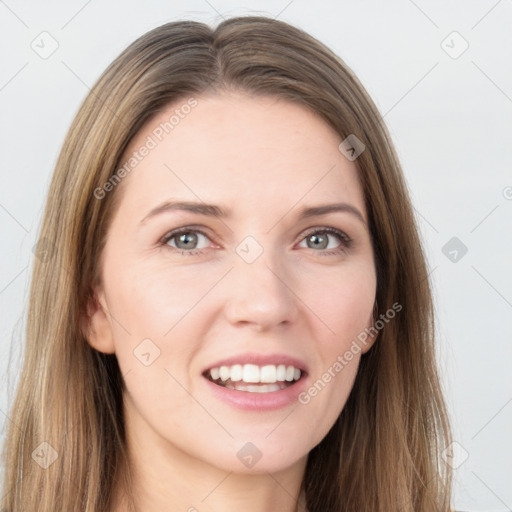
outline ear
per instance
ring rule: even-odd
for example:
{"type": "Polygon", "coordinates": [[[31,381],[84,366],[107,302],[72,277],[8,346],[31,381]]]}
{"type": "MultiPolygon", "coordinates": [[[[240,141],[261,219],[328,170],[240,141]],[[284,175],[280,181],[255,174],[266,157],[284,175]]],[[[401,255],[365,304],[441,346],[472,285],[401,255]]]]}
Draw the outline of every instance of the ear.
{"type": "Polygon", "coordinates": [[[86,307],[87,311],[86,316],[82,322],[82,330],[89,344],[95,349],[104,353],[111,354],[115,352],[115,347],[114,343],[112,326],[110,314],[107,306],[104,291],[99,287],[93,290],[88,299],[86,307]]]}

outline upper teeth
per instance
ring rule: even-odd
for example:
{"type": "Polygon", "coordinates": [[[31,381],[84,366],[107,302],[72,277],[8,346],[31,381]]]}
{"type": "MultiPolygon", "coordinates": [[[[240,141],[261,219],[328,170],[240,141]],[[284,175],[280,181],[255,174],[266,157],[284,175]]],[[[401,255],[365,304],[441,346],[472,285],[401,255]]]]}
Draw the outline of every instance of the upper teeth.
{"type": "Polygon", "coordinates": [[[230,366],[223,366],[209,369],[209,373],[213,381],[220,378],[223,382],[229,379],[233,382],[242,381],[248,383],[274,383],[278,381],[285,382],[283,381],[291,382],[299,379],[301,375],[301,371],[293,366],[287,366],[283,364],[277,365],[270,365],[260,366],[252,364],[237,364],[230,366]]]}

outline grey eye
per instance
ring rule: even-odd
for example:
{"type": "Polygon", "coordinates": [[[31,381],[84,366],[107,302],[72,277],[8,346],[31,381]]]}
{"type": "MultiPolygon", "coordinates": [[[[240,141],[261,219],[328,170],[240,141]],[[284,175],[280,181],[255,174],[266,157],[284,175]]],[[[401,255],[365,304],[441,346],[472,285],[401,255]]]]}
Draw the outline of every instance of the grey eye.
{"type": "Polygon", "coordinates": [[[315,248],[326,249],[329,241],[328,239],[328,235],[326,234],[321,235],[317,234],[313,234],[311,235],[310,235],[306,238],[308,245],[309,248],[315,248]]]}
{"type": "Polygon", "coordinates": [[[178,249],[185,250],[201,249],[207,247],[207,243],[202,247],[198,246],[201,238],[208,240],[208,238],[203,234],[193,230],[189,230],[180,233],[170,234],[167,239],[167,244],[178,249]],[[174,240],[174,244],[172,243],[174,240]]]}

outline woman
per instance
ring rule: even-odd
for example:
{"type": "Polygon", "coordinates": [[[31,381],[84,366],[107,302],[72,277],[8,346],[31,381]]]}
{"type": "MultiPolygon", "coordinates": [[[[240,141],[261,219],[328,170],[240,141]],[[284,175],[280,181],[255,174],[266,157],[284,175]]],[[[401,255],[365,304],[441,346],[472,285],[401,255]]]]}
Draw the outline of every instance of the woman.
{"type": "Polygon", "coordinates": [[[435,364],[432,303],[425,262],[405,182],[387,131],[372,100],[344,63],[316,39],[285,23],[262,17],[242,17],[225,20],[215,29],[193,21],[168,23],[140,37],[113,62],[87,96],[70,129],[53,175],[40,236],[46,255],[35,260],[29,310],[26,355],[6,443],[4,508],[11,511],[237,510],[324,511],[448,511],[450,502],[450,472],[438,457],[451,438],[435,364]]]}

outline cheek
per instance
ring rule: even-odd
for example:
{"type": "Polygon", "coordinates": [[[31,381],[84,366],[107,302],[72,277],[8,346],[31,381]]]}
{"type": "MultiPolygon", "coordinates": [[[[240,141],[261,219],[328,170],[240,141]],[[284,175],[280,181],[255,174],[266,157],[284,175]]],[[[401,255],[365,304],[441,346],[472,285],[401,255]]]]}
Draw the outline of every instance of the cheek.
{"type": "Polygon", "coordinates": [[[304,393],[299,402],[324,418],[323,425],[326,428],[333,423],[341,411],[351,391],[356,377],[361,354],[361,335],[370,326],[376,290],[376,277],[370,265],[348,266],[341,267],[337,273],[331,272],[327,279],[316,279],[316,287],[311,280],[303,289],[305,300],[321,321],[314,337],[316,341],[316,349],[320,363],[310,380],[310,386],[304,393]]]}
{"type": "MultiPolygon", "coordinates": [[[[172,268],[140,262],[111,273],[109,302],[112,307],[115,350],[122,374],[126,376],[127,389],[136,402],[151,402],[150,397],[160,393],[174,397],[174,402],[184,407],[187,403],[187,395],[171,376],[172,375],[189,390],[193,385],[192,365],[210,325],[205,308],[208,293],[224,274],[215,270],[201,273],[192,267],[172,268]]],[[[163,402],[155,407],[163,414],[163,402]]]]}
{"type": "Polygon", "coordinates": [[[322,440],[332,427],[342,411],[352,390],[357,373],[360,358],[360,354],[354,355],[350,361],[343,360],[343,356],[337,356],[333,354],[332,359],[317,375],[312,376],[308,387],[299,395],[298,400],[301,415],[305,424],[310,423],[314,417],[314,428],[310,433],[309,445],[314,446],[322,440]]]}
{"type": "Polygon", "coordinates": [[[191,267],[175,268],[163,267],[157,264],[146,264],[140,263],[134,265],[121,275],[120,272],[112,281],[116,292],[113,298],[119,319],[123,322],[133,338],[142,338],[168,339],[175,330],[187,325],[186,318],[221,277],[222,273],[217,274],[214,268],[205,273],[191,267]]]}
{"type": "Polygon", "coordinates": [[[323,350],[329,350],[329,346],[333,352],[343,349],[344,345],[368,326],[371,320],[376,290],[376,279],[372,267],[368,265],[349,265],[344,266],[340,265],[339,269],[328,271],[304,278],[300,278],[301,297],[318,318],[323,325],[322,332],[326,334],[319,337],[327,343],[323,350]]]}
{"type": "Polygon", "coordinates": [[[172,428],[180,423],[187,414],[194,415],[198,413],[186,390],[191,388],[190,363],[197,351],[200,338],[197,333],[198,323],[189,321],[193,316],[194,307],[211,286],[210,279],[190,276],[177,270],[162,269],[140,263],[111,274],[109,301],[112,305],[115,349],[131,405],[145,418],[150,418],[152,423],[159,424],[165,417],[165,428],[172,428]]]}

